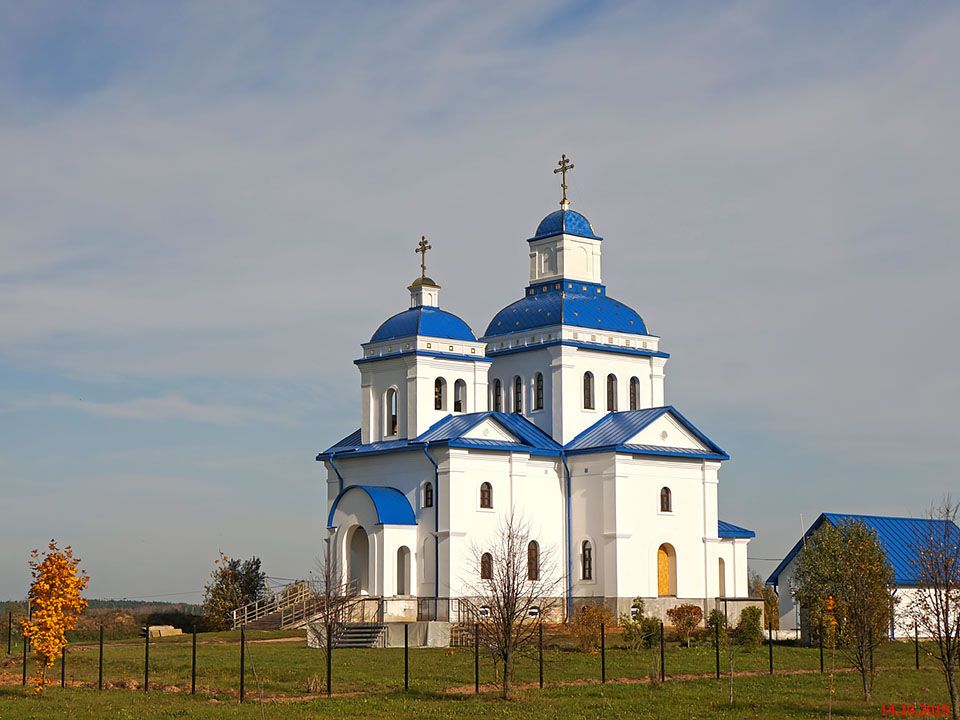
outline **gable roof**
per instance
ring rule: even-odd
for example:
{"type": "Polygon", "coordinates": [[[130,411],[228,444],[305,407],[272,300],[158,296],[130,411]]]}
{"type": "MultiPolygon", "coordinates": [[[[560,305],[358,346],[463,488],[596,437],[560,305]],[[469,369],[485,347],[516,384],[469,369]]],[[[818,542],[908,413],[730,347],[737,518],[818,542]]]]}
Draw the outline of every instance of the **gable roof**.
{"type": "Polygon", "coordinates": [[[729,455],[706,436],[672,406],[665,406],[656,408],[609,413],[574,438],[565,448],[568,454],[578,454],[608,450],[638,454],[644,454],[687,457],[705,459],[729,460],[729,455]],[[705,446],[707,450],[649,445],[632,444],[628,441],[656,420],[667,414],[705,446]]]}
{"type": "Polygon", "coordinates": [[[350,485],[339,493],[331,508],[328,518],[328,527],[333,527],[333,518],[340,501],[348,491],[358,490],[367,494],[373,503],[377,516],[379,524],[392,525],[416,525],[416,519],[412,507],[404,494],[396,488],[364,485],[350,485]]]}
{"type": "Polygon", "coordinates": [[[723,538],[752,538],[757,535],[754,531],[744,528],[722,520],[718,520],[718,537],[723,538]]]}
{"type": "MultiPolygon", "coordinates": [[[[942,530],[942,525],[945,521],[920,518],[910,518],[832,513],[822,513],[803,535],[768,578],[765,584],[777,586],[781,574],[803,547],[804,540],[815,532],[826,522],[836,526],[842,522],[848,520],[861,522],[876,533],[894,570],[896,583],[900,585],[917,585],[917,575],[912,563],[912,548],[919,537],[927,536],[934,528],[942,530]]],[[[958,542],[960,542],[960,528],[954,525],[958,542]]]]}

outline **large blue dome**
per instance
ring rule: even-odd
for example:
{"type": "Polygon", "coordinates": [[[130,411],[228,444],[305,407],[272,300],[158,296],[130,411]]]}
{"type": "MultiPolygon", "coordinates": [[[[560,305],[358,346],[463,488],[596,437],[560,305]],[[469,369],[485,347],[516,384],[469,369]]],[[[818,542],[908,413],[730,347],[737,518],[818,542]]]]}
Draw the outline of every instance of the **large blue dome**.
{"type": "Polygon", "coordinates": [[[648,334],[644,322],[638,313],[626,305],[597,291],[601,286],[563,282],[573,288],[531,294],[501,310],[490,323],[485,334],[487,338],[516,332],[562,324],[604,331],[621,332],[644,335],[648,334]]]}
{"type": "Polygon", "coordinates": [[[386,320],[373,335],[370,342],[376,342],[417,335],[464,341],[476,341],[476,337],[468,325],[457,316],[435,307],[419,306],[402,312],[386,320]]]}
{"type": "Polygon", "coordinates": [[[603,240],[594,233],[591,223],[587,218],[579,213],[569,210],[558,210],[547,215],[539,224],[534,237],[530,238],[529,242],[563,233],[592,239],[603,240]]]}

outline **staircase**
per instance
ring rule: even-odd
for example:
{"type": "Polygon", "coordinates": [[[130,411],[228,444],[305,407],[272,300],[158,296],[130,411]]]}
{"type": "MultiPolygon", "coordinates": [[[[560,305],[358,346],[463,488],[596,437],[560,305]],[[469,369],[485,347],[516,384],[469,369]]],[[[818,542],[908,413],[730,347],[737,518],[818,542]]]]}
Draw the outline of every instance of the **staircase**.
{"type": "Polygon", "coordinates": [[[336,635],[332,646],[336,648],[370,648],[383,646],[385,626],[383,623],[350,623],[342,627],[336,635]]]}

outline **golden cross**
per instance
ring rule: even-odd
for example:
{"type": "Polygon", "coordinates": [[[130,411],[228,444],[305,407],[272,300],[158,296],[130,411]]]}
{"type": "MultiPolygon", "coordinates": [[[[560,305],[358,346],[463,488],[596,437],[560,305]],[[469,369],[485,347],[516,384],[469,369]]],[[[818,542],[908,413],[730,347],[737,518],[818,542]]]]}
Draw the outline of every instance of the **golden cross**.
{"type": "Polygon", "coordinates": [[[565,209],[570,205],[566,195],[567,188],[566,179],[566,175],[567,171],[571,170],[575,167],[570,161],[565,154],[562,154],[562,159],[558,163],[559,167],[553,170],[554,174],[561,173],[562,175],[562,179],[561,186],[563,191],[563,195],[561,203],[561,207],[565,209]]]}
{"type": "Polygon", "coordinates": [[[422,278],[426,278],[425,271],[425,262],[426,252],[433,247],[427,243],[424,236],[422,236],[421,240],[418,244],[418,248],[414,251],[421,255],[421,262],[422,278]]]}

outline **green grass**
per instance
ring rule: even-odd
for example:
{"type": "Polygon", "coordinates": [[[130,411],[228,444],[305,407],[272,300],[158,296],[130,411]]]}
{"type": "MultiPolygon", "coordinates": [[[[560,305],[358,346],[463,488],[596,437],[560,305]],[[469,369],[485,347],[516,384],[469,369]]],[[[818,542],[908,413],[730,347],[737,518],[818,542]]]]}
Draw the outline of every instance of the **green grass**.
{"type": "MultiPolygon", "coordinates": [[[[523,659],[517,666],[516,682],[521,685],[516,702],[500,703],[491,690],[477,698],[473,696],[473,649],[410,649],[411,693],[403,693],[403,649],[346,649],[334,651],[334,699],[312,696],[305,690],[311,677],[325,678],[324,653],[306,648],[302,640],[272,643],[256,641],[301,635],[297,633],[248,633],[246,689],[248,703],[238,706],[239,632],[201,634],[198,645],[198,696],[189,696],[191,656],[190,636],[150,641],[150,693],[113,689],[96,692],[98,645],[74,644],[67,653],[67,689],[59,689],[60,663],[51,671],[56,683],[38,700],[19,685],[21,656],[0,656],[0,720],[16,718],[168,718],[257,718],[254,666],[268,698],[267,717],[334,717],[369,718],[514,716],[519,717],[795,718],[822,717],[826,702],[828,678],[816,672],[790,675],[790,671],[819,669],[818,650],[777,644],[774,649],[776,675],[768,676],[768,648],[738,654],[735,670],[761,673],[736,678],[737,705],[727,706],[727,678],[714,679],[715,655],[710,646],[687,649],[670,642],[666,654],[667,684],[660,689],[616,680],[646,677],[647,658],[622,648],[617,635],[608,636],[607,685],[600,685],[600,656],[551,648],[545,651],[546,689],[538,690],[536,657],[523,659]]],[[[860,702],[857,673],[837,673],[837,717],[880,717],[880,703],[946,703],[944,685],[931,662],[922,658],[923,670],[915,671],[913,645],[889,642],[876,653],[875,662],[879,668],[875,703],[860,702]]],[[[143,640],[108,644],[105,648],[104,679],[108,686],[139,686],[143,679],[143,640]]],[[[481,656],[481,683],[493,682],[493,668],[489,657],[481,656]]]]}

